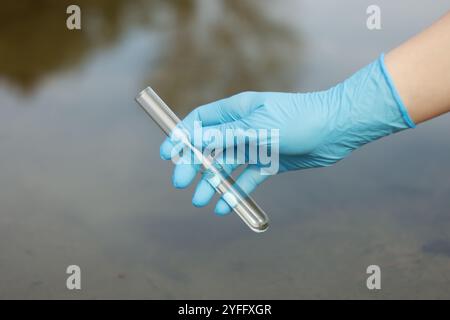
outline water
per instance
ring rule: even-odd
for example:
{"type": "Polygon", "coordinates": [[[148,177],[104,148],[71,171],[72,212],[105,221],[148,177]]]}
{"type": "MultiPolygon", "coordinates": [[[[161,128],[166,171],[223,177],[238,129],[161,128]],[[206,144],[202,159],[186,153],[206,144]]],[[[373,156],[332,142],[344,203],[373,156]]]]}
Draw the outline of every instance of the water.
{"type": "Polygon", "coordinates": [[[175,190],[170,186],[171,164],[160,160],[158,150],[163,134],[146,116],[132,100],[138,91],[151,84],[181,116],[196,106],[243,90],[321,90],[336,83],[434,21],[448,9],[448,1],[377,1],[382,9],[382,31],[368,31],[365,27],[365,11],[370,1],[348,0],[342,6],[333,1],[238,1],[78,1],[82,9],[83,32],[65,30],[65,2],[41,1],[38,7],[31,1],[21,0],[2,5],[0,21],[0,298],[450,298],[450,198],[450,168],[449,115],[366,146],[334,167],[279,175],[262,184],[254,197],[271,216],[272,226],[265,234],[253,234],[236,216],[216,217],[212,205],[198,210],[189,201],[193,190],[175,190]],[[82,269],[82,291],[75,292],[65,289],[66,266],[77,263],[82,269]],[[365,288],[366,269],[369,264],[378,264],[382,271],[382,291],[370,292],[365,288]]]}

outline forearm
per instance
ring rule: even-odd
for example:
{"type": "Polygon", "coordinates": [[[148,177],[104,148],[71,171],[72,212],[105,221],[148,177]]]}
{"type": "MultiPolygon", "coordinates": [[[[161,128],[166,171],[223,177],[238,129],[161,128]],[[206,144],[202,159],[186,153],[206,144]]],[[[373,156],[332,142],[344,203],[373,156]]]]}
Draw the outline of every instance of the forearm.
{"type": "Polygon", "coordinates": [[[394,82],[398,92],[408,110],[409,114],[415,123],[420,123],[450,111],[450,12],[430,27],[393,50],[387,54],[385,60],[386,66],[394,82]]]}

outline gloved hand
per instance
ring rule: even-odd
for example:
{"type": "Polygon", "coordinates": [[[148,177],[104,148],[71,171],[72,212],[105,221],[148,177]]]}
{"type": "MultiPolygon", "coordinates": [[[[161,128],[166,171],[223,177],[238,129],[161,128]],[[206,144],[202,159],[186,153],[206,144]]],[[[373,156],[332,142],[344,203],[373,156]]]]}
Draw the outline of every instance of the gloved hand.
{"type": "MultiPolygon", "coordinates": [[[[326,91],[307,93],[294,93],[246,92],[196,108],[182,122],[185,129],[192,132],[194,121],[202,121],[203,127],[211,127],[223,131],[227,129],[279,129],[279,172],[302,169],[329,166],[342,159],[358,147],[392,133],[415,126],[402,102],[386,69],[383,55],[378,59],[359,71],[345,81],[326,91]]],[[[238,186],[248,194],[270,176],[261,174],[259,164],[249,164],[237,179],[238,186]]],[[[186,188],[193,180],[199,169],[199,165],[187,164],[177,164],[174,170],[173,183],[176,188],[186,188]]],[[[215,192],[206,180],[202,178],[197,187],[192,201],[195,206],[203,206],[209,203],[215,192]]],[[[161,158],[170,160],[174,145],[173,141],[168,137],[160,147],[161,158]]],[[[226,202],[221,198],[214,209],[217,214],[225,214],[231,211],[226,202]]],[[[230,173],[238,165],[225,165],[225,169],[230,173]]]]}

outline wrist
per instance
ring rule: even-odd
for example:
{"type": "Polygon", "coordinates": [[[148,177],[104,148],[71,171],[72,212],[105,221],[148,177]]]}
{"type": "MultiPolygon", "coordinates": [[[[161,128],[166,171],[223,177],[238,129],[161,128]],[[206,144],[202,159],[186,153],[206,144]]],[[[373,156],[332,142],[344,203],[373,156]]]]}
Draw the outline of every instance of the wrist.
{"type": "Polygon", "coordinates": [[[383,137],[409,128],[414,128],[415,124],[410,117],[406,108],[396,89],[394,84],[386,68],[384,61],[384,53],[379,58],[370,64],[363,68],[339,85],[332,89],[340,91],[341,103],[339,125],[346,131],[345,135],[349,141],[348,144],[354,148],[383,137]]]}
{"type": "MultiPolygon", "coordinates": [[[[386,83],[390,90],[393,98],[396,102],[399,110],[405,123],[407,124],[409,128],[415,128],[416,124],[415,123],[410,115],[409,111],[404,102],[405,101],[400,95],[394,82],[390,72],[389,71],[386,64],[385,54],[383,52],[378,59],[382,73],[383,73],[386,83]]],[[[410,103],[408,99],[408,103],[410,103]]]]}

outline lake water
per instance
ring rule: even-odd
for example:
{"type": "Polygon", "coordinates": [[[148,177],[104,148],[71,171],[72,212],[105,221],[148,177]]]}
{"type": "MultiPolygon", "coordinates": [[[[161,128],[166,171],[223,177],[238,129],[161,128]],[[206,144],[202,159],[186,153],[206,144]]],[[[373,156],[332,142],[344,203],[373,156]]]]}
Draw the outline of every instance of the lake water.
{"type": "Polygon", "coordinates": [[[364,0],[328,1],[158,1],[77,1],[82,10],[82,31],[70,31],[65,28],[67,2],[21,0],[2,4],[0,11],[0,298],[290,298],[450,298],[450,115],[368,145],[333,167],[279,175],[268,180],[253,195],[271,217],[271,228],[264,234],[254,234],[235,216],[215,217],[212,205],[201,209],[191,206],[192,189],[176,190],[171,187],[171,163],[160,160],[158,151],[163,135],[133,100],[136,93],[149,84],[182,116],[196,106],[243,90],[292,91],[322,90],[335,84],[433,22],[450,8],[448,1],[376,1],[382,11],[382,31],[369,31],[366,27],[366,8],[373,2],[364,0]],[[82,271],[82,291],[68,291],[65,286],[67,265],[78,264],[82,271]],[[373,263],[382,269],[382,290],[370,292],[366,287],[366,268],[373,263]]]}

